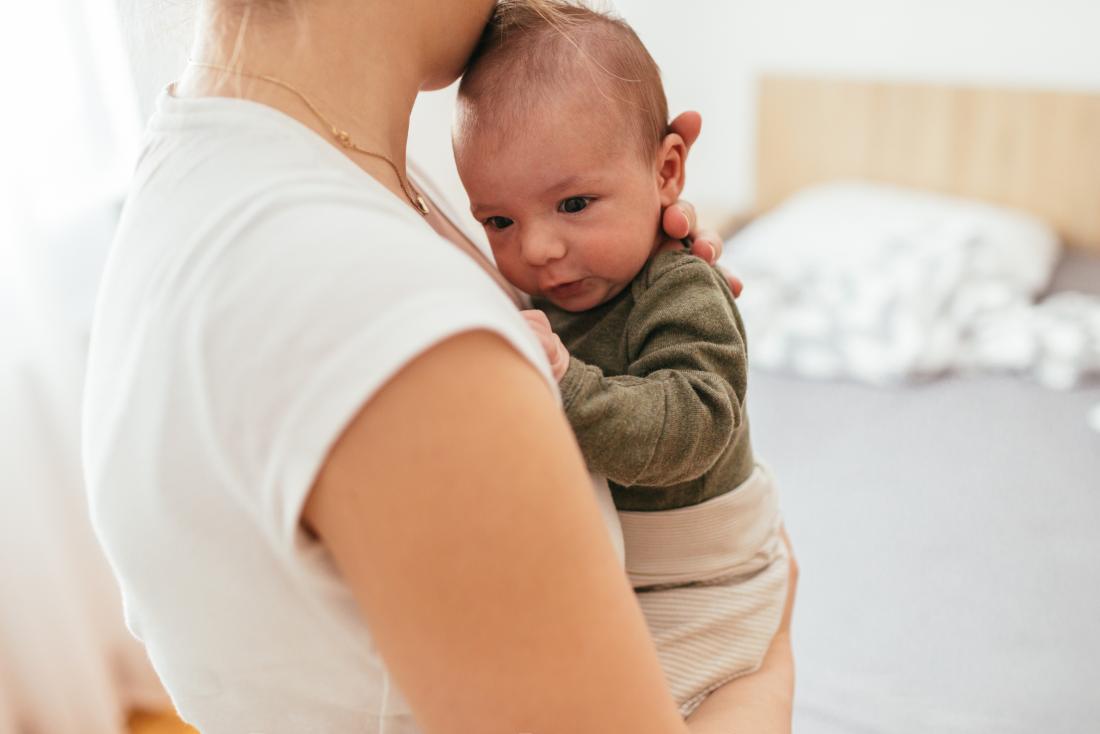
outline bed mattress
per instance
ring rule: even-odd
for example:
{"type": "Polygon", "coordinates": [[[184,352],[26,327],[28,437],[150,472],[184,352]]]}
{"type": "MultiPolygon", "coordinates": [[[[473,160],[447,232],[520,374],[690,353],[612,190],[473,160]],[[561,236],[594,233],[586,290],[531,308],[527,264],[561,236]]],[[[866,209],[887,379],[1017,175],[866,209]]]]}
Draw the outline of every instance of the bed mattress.
{"type": "MultiPolygon", "coordinates": [[[[1086,414],[1100,401],[1100,385],[1055,393],[1023,378],[1000,376],[949,378],[910,387],[887,389],[843,382],[818,382],[753,371],[750,383],[750,409],[756,453],[772,466],[780,482],[783,510],[802,569],[794,630],[798,677],[794,731],[804,734],[1001,732],[1100,732],[1100,434],[1089,427],[1086,414]]],[[[1053,289],[1100,293],[1100,257],[1071,254],[1059,267],[1053,289]]]]}

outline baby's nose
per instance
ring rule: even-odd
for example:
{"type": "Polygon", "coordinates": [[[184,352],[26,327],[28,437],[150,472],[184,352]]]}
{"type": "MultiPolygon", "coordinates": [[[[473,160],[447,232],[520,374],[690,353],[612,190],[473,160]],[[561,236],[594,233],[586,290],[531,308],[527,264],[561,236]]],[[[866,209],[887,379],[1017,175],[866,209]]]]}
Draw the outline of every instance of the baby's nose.
{"type": "Polygon", "coordinates": [[[522,244],[522,251],[524,259],[532,266],[542,266],[564,256],[567,250],[567,244],[560,238],[555,236],[552,232],[535,230],[525,233],[522,244]]]}

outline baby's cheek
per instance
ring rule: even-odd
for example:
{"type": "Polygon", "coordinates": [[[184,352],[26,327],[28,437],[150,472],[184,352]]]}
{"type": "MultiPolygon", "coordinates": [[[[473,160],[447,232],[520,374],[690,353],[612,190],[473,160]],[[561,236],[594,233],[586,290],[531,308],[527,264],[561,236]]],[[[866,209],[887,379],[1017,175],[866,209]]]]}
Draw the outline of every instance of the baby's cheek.
{"type": "Polygon", "coordinates": [[[627,236],[609,251],[613,258],[613,262],[609,264],[609,269],[616,273],[619,279],[626,280],[631,280],[644,266],[652,251],[654,238],[653,233],[647,233],[643,230],[637,229],[628,233],[624,232],[627,236]]]}
{"type": "Polygon", "coordinates": [[[514,256],[506,252],[498,254],[494,252],[497,266],[504,277],[513,285],[529,294],[534,294],[534,290],[537,285],[529,268],[514,256]]]}

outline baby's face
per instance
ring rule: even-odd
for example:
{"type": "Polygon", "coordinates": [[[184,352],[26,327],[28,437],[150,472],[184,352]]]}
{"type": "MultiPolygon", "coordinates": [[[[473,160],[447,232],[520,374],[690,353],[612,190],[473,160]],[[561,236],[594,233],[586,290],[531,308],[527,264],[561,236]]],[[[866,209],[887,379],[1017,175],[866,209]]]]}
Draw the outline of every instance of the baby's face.
{"type": "Polygon", "coordinates": [[[574,103],[539,116],[531,115],[521,129],[459,131],[454,142],[459,173],[470,198],[472,214],[484,225],[499,269],[510,282],[531,295],[545,297],[559,307],[573,312],[590,309],[614,297],[634,278],[657,247],[661,206],[656,159],[643,161],[633,136],[606,119],[597,119],[591,108],[574,103]]]}

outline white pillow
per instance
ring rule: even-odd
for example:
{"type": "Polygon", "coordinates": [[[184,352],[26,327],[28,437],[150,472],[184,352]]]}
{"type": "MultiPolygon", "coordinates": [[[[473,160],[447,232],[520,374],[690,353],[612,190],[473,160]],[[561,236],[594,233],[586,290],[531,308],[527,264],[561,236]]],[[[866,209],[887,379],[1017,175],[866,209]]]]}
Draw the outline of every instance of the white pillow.
{"type": "Polygon", "coordinates": [[[1059,240],[1051,228],[1027,214],[972,201],[871,183],[841,182],[808,188],[751,224],[730,241],[721,260],[746,281],[745,291],[738,303],[748,329],[754,365],[819,378],[845,377],[879,384],[928,377],[967,367],[977,327],[991,314],[1027,307],[1050,281],[1059,252],[1059,240]]]}
{"type": "Polygon", "coordinates": [[[1034,297],[1048,285],[1060,252],[1059,236],[1045,223],[1026,213],[981,202],[883,184],[858,181],[840,181],[806,188],[746,227],[732,239],[722,261],[731,268],[751,264],[753,269],[804,269],[808,264],[820,271],[864,266],[868,260],[894,247],[942,246],[947,241],[960,241],[976,238],[993,245],[984,251],[994,255],[981,269],[988,274],[1005,279],[1034,297]]]}

